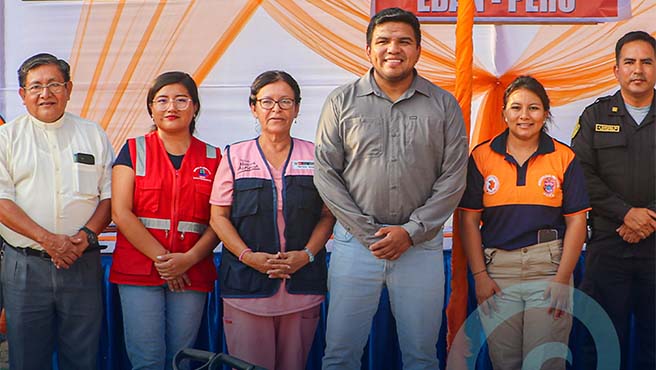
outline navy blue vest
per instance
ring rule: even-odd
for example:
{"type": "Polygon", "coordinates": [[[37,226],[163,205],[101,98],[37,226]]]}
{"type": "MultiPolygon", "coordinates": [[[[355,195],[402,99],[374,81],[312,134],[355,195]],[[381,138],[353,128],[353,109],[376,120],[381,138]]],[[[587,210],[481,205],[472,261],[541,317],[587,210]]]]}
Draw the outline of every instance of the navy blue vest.
{"type": "MultiPolygon", "coordinates": [[[[225,153],[233,175],[233,202],[231,208],[231,221],[245,244],[255,252],[277,253],[280,249],[277,225],[277,192],[267,163],[255,138],[226,147],[225,153]]],[[[314,147],[312,143],[294,138],[290,154],[283,167],[283,213],[285,220],[285,229],[286,249],[290,251],[304,249],[320,217],[323,203],[313,183],[313,171],[314,147]]],[[[266,297],[274,295],[280,285],[280,279],[271,279],[266,275],[240,262],[236,256],[224,247],[219,272],[222,296],[227,298],[266,297]]],[[[327,290],[326,282],[327,276],[326,252],[324,248],[316,255],[313,263],[309,263],[292,275],[286,285],[288,292],[295,294],[325,294],[327,290]]]]}

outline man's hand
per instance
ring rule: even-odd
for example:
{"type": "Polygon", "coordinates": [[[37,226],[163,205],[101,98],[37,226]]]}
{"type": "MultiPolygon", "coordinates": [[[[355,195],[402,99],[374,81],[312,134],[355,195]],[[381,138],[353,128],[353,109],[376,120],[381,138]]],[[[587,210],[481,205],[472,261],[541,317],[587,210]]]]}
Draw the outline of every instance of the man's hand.
{"type": "Polygon", "coordinates": [[[407,250],[412,246],[412,241],[407,231],[402,226],[387,226],[380,229],[373,235],[377,237],[383,237],[382,239],[370,245],[369,248],[373,255],[379,259],[396,260],[407,250]]]}
{"type": "Polygon", "coordinates": [[[638,242],[647,237],[640,237],[642,236],[638,233],[629,228],[626,224],[623,224],[618,228],[616,230],[621,237],[622,237],[625,242],[633,244],[638,242]]]}
{"type": "Polygon", "coordinates": [[[647,208],[638,208],[634,207],[629,210],[624,217],[624,224],[644,239],[653,233],[656,229],[656,212],[653,211],[647,208]]]}
{"type": "Polygon", "coordinates": [[[71,242],[79,253],[81,256],[89,245],[87,235],[84,231],[80,230],[76,234],[70,237],[71,242]]]}
{"type": "Polygon", "coordinates": [[[53,262],[57,268],[62,268],[67,269],[80,257],[82,253],[73,243],[71,237],[61,234],[48,233],[43,239],[41,245],[51,257],[53,262]]]}

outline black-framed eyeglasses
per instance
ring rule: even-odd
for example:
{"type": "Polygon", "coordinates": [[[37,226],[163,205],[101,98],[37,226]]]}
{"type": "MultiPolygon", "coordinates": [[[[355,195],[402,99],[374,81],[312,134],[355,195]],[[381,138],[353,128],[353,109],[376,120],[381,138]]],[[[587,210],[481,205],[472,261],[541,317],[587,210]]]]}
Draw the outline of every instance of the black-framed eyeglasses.
{"type": "Polygon", "coordinates": [[[39,84],[34,84],[23,88],[31,95],[38,95],[42,93],[43,89],[48,89],[50,93],[54,94],[58,94],[64,91],[65,85],[66,87],[66,82],[51,82],[45,85],[39,84]]]}
{"type": "Polygon", "coordinates": [[[270,98],[264,98],[260,99],[257,99],[257,101],[260,105],[261,109],[270,110],[274,108],[275,104],[279,105],[280,109],[285,110],[291,109],[295,105],[295,100],[291,98],[283,98],[279,100],[275,100],[270,98]]]}
{"type": "Polygon", "coordinates": [[[188,97],[176,97],[172,99],[168,97],[159,97],[152,101],[152,104],[155,109],[159,111],[164,111],[168,109],[169,105],[173,102],[173,107],[178,110],[186,110],[190,105],[192,99],[188,97]]]}

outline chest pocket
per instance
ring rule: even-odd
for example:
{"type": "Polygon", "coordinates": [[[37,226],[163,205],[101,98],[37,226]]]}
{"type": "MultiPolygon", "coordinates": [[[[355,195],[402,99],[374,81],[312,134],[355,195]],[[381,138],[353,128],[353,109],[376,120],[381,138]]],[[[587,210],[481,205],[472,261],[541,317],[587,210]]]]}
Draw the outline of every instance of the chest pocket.
{"type": "Polygon", "coordinates": [[[80,163],[73,163],[74,171],[73,169],[74,183],[74,190],[77,195],[84,197],[97,197],[99,193],[99,183],[100,173],[99,166],[80,163]]]}
{"type": "Polygon", "coordinates": [[[212,188],[211,183],[206,183],[199,181],[194,186],[194,217],[195,217],[206,222],[209,220],[210,214],[210,208],[209,199],[211,194],[212,188]]]}
{"type": "MultiPolygon", "coordinates": [[[[153,181],[144,181],[137,187],[138,191],[134,197],[134,206],[137,212],[137,213],[144,212],[158,212],[161,201],[162,191],[161,183],[153,181]]],[[[135,181],[139,181],[137,178],[135,181]]]]}
{"type": "Polygon", "coordinates": [[[380,119],[368,117],[358,117],[345,120],[344,134],[345,148],[351,148],[353,157],[363,156],[366,157],[379,157],[383,154],[384,134],[384,129],[380,119]]]}
{"type": "Polygon", "coordinates": [[[626,170],[627,152],[627,139],[626,134],[621,128],[619,132],[594,132],[593,141],[593,148],[597,155],[598,167],[603,176],[622,176],[626,170]]]}
{"type": "Polygon", "coordinates": [[[233,217],[238,218],[254,215],[258,213],[260,201],[262,194],[265,190],[264,185],[264,180],[260,179],[246,179],[242,180],[239,180],[234,183],[233,196],[233,202],[231,210],[233,217]]]}

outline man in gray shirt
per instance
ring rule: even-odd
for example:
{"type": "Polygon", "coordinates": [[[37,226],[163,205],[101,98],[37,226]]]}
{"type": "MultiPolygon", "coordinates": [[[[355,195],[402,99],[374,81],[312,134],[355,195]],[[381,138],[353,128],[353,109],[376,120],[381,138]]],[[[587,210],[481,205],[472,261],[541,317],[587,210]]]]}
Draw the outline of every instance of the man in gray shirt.
{"type": "Polygon", "coordinates": [[[444,277],[442,253],[442,226],[452,213],[464,191],[468,145],[461,110],[452,95],[418,75],[414,68],[421,51],[419,22],[413,14],[397,8],[384,9],[373,17],[368,27],[366,51],[373,68],[357,81],[338,88],[329,95],[322,112],[316,137],[315,184],[326,204],[338,220],[334,230],[334,245],[329,272],[330,299],[323,369],[358,369],[383,286],[387,287],[397,329],[405,369],[438,369],[436,349],[444,297],[444,277]]]}

